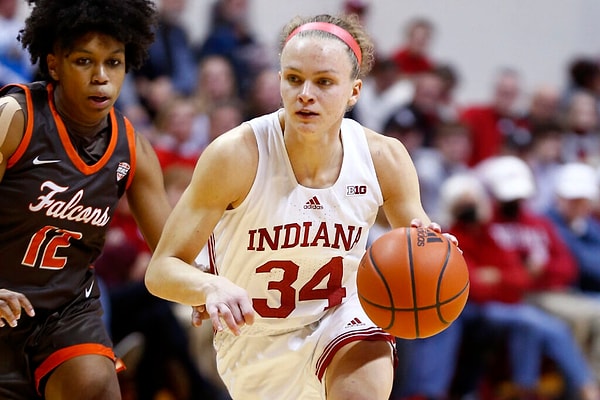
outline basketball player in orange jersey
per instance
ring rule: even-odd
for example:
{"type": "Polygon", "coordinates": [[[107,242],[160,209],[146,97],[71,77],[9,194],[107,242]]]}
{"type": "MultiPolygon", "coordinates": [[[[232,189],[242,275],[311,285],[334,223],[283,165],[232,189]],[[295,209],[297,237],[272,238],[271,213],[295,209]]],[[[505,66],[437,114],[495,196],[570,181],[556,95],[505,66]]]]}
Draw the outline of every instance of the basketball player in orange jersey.
{"type": "Polygon", "coordinates": [[[148,141],[135,133],[130,123],[113,107],[128,69],[140,66],[153,37],[154,6],[151,0],[38,0],[34,6],[18,38],[29,51],[33,62],[37,61],[46,81],[5,86],[0,93],[0,399],[120,399],[113,346],[102,321],[98,285],[91,265],[102,250],[105,234],[119,198],[125,193],[143,234],[154,249],[170,208],[164,191],[162,176],[158,161],[148,141]]]}
{"type": "Polygon", "coordinates": [[[373,62],[373,45],[354,17],[319,16],[293,19],[283,31],[280,61],[280,89],[284,108],[240,125],[213,141],[199,158],[192,181],[171,214],[146,274],[146,284],[154,295],[192,306],[204,306],[214,328],[218,370],[233,399],[285,399],[388,400],[393,382],[394,338],[373,324],[363,311],[356,296],[356,271],[380,205],[393,227],[431,223],[420,202],[417,174],[407,151],[400,142],[372,131],[343,116],[358,101],[363,77],[373,62]],[[198,252],[208,242],[211,274],[195,267],[198,252]]]}

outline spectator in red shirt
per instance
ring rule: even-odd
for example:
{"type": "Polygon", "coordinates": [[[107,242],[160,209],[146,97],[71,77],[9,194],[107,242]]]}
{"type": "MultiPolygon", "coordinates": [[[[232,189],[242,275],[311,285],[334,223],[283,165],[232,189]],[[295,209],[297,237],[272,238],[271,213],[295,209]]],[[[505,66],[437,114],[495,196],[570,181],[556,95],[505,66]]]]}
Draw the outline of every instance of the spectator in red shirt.
{"type": "Polygon", "coordinates": [[[494,202],[494,212],[491,231],[495,239],[505,251],[517,251],[520,255],[534,281],[532,290],[551,290],[568,288],[573,285],[577,277],[576,265],[573,256],[549,219],[542,214],[536,213],[528,208],[526,201],[534,195],[536,190],[535,183],[531,169],[522,159],[514,156],[496,156],[488,159],[477,166],[477,172],[492,195],[494,202]]]}
{"type": "Polygon", "coordinates": [[[206,144],[208,140],[205,125],[207,124],[203,116],[197,112],[193,102],[188,98],[182,97],[178,97],[173,99],[170,103],[159,112],[155,121],[159,134],[155,140],[153,145],[161,166],[163,170],[173,164],[181,164],[194,166],[203,148],[206,144]]]}
{"type": "Polygon", "coordinates": [[[462,122],[467,125],[471,133],[473,146],[472,153],[468,165],[473,166],[486,158],[504,153],[507,147],[519,145],[523,138],[528,139],[529,135],[525,129],[515,109],[521,93],[521,84],[518,72],[512,69],[503,69],[499,74],[495,82],[492,99],[487,104],[471,105],[462,110],[459,117],[462,122]]]}
{"type": "Polygon", "coordinates": [[[343,4],[343,9],[344,13],[349,14],[353,14],[357,16],[363,26],[366,26],[367,18],[370,8],[370,2],[366,0],[345,0],[343,4]]]}
{"type": "MultiPolygon", "coordinates": [[[[506,251],[518,251],[534,282],[527,294],[526,301],[560,318],[569,324],[581,349],[586,348],[600,334],[595,328],[591,330],[585,328],[599,324],[597,311],[600,307],[600,301],[595,297],[583,294],[577,287],[579,271],[574,257],[555,224],[547,215],[532,212],[524,201],[532,196],[535,190],[533,178],[529,167],[520,158],[509,156],[491,158],[477,168],[495,200],[496,210],[492,222],[491,233],[502,249],[506,251]]],[[[572,190],[577,180],[583,175],[579,172],[572,176],[557,174],[558,187],[572,190]]],[[[596,375],[600,378],[600,369],[596,367],[596,375]]]]}
{"type": "Polygon", "coordinates": [[[449,178],[440,189],[441,198],[448,216],[449,229],[458,239],[469,269],[471,287],[468,302],[460,317],[446,330],[430,338],[399,342],[404,353],[401,359],[408,367],[402,372],[401,395],[431,399],[450,399],[450,387],[454,380],[459,380],[468,375],[469,383],[461,382],[466,393],[451,393],[463,396],[477,387],[482,371],[481,365],[490,351],[497,356],[506,357],[511,378],[516,387],[518,398],[533,398],[541,372],[541,365],[544,355],[556,363],[568,383],[567,398],[597,399],[598,391],[593,375],[567,324],[550,314],[523,301],[533,280],[518,251],[503,249],[493,231],[494,226],[490,222],[493,214],[492,205],[481,182],[471,174],[460,174],[449,178]],[[461,370],[455,370],[460,355],[470,354],[469,361],[475,362],[477,366],[461,364],[461,370]],[[463,374],[466,367],[472,367],[469,374],[463,374]],[[498,349],[506,349],[506,355],[498,353],[498,349]]]}
{"type": "Polygon", "coordinates": [[[401,73],[406,75],[411,76],[424,72],[432,71],[435,65],[435,63],[429,55],[430,44],[434,33],[434,24],[428,19],[419,17],[415,18],[408,22],[405,32],[404,41],[397,50],[393,52],[391,57],[396,63],[401,73]]]}

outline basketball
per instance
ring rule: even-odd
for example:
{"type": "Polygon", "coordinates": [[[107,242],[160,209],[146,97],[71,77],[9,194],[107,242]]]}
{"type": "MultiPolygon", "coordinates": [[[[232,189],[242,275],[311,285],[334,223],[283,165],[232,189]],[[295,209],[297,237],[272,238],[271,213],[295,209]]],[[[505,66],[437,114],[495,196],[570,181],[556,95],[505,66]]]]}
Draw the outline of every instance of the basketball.
{"type": "Polygon", "coordinates": [[[413,339],[430,337],[446,329],[460,315],[467,301],[469,290],[469,277],[466,263],[459,249],[446,237],[430,229],[409,227],[391,230],[375,240],[362,257],[357,273],[357,285],[359,300],[364,310],[374,323],[389,333],[399,338],[413,339]]]}

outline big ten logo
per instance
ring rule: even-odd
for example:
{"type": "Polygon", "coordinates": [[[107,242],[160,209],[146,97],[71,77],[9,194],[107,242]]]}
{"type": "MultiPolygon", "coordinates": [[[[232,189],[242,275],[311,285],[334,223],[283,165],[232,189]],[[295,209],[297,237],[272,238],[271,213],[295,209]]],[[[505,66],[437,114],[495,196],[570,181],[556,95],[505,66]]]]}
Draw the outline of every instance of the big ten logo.
{"type": "Polygon", "coordinates": [[[365,195],[367,192],[367,186],[365,185],[349,185],[345,188],[347,189],[346,194],[347,196],[360,195],[365,195]]]}
{"type": "Polygon", "coordinates": [[[428,243],[443,243],[443,240],[434,232],[426,228],[417,228],[417,246],[421,247],[424,246],[428,243]]]}

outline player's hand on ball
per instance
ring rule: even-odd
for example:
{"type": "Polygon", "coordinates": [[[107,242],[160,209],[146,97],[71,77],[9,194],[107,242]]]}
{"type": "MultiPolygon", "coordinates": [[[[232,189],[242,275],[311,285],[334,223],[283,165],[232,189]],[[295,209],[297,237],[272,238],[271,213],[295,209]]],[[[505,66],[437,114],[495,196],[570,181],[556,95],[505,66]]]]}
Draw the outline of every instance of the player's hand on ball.
{"type": "Polygon", "coordinates": [[[460,315],[467,301],[469,292],[469,277],[466,262],[456,246],[437,230],[415,224],[410,227],[396,228],[380,236],[368,247],[359,264],[356,278],[359,300],[363,309],[372,321],[384,330],[397,337],[405,339],[413,339],[429,337],[446,329],[460,315]]]}
{"type": "MultiPolygon", "coordinates": [[[[462,255],[463,251],[458,247],[458,239],[453,235],[449,233],[443,233],[439,224],[434,222],[432,222],[426,227],[429,229],[441,234],[450,240],[450,241],[455,244],[462,255]]],[[[415,218],[411,222],[411,227],[420,228],[418,227],[423,227],[423,224],[424,225],[420,219],[415,218]]]]}
{"type": "Polygon", "coordinates": [[[214,278],[209,284],[206,291],[206,297],[205,310],[212,322],[213,328],[217,332],[223,331],[222,321],[224,321],[228,327],[236,336],[240,334],[240,328],[246,324],[251,325],[254,321],[254,311],[249,297],[246,290],[236,285],[224,277],[214,276],[214,278]]]}

